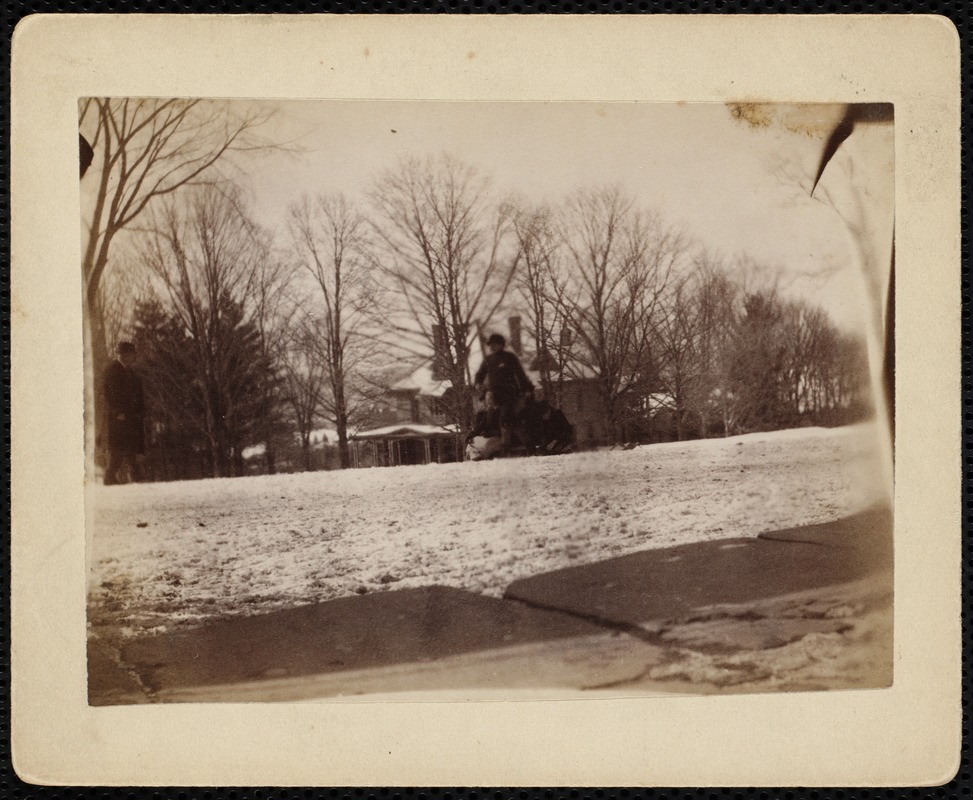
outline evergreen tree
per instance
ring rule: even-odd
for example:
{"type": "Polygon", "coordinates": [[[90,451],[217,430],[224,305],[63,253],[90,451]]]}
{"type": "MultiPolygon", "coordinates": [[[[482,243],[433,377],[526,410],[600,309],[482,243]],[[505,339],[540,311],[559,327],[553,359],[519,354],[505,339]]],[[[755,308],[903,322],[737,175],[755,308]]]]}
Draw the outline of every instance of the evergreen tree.
{"type": "Polygon", "coordinates": [[[285,427],[281,406],[273,401],[281,380],[277,368],[260,348],[260,334],[253,322],[247,320],[242,306],[224,294],[212,318],[207,342],[198,342],[183,327],[178,316],[165,310],[157,299],[138,305],[135,316],[135,339],[145,383],[150,424],[149,459],[154,478],[167,479],[241,475],[244,471],[243,452],[249,446],[265,443],[268,426],[285,427]],[[196,354],[203,347],[210,357],[201,360],[196,354]]]}

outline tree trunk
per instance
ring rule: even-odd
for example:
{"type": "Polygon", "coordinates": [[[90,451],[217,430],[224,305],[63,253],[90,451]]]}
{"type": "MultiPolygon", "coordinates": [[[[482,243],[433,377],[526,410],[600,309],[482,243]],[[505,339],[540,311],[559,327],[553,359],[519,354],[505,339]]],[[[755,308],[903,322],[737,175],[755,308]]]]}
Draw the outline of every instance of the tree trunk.
{"type": "Polygon", "coordinates": [[[338,448],[339,452],[339,461],[341,469],[347,469],[351,466],[351,462],[349,444],[347,434],[347,419],[345,415],[340,415],[337,421],[338,448]]]}
{"type": "Polygon", "coordinates": [[[623,433],[621,427],[617,405],[617,399],[612,397],[609,389],[607,387],[603,390],[602,401],[602,405],[605,411],[606,426],[609,439],[609,444],[617,444],[621,443],[623,433]]]}
{"type": "Polygon", "coordinates": [[[104,323],[101,312],[96,299],[88,295],[84,322],[86,383],[84,413],[86,463],[92,480],[96,466],[105,466],[105,457],[107,421],[101,389],[101,384],[109,359],[104,323]]]}
{"type": "Polygon", "coordinates": [[[309,434],[302,433],[301,436],[302,463],[304,472],[311,471],[311,459],[309,434]]]}
{"type": "Polygon", "coordinates": [[[84,434],[85,470],[88,481],[95,481],[96,457],[97,425],[95,420],[97,408],[96,404],[95,373],[92,361],[92,335],[90,313],[85,315],[83,322],[84,384],[84,401],[83,412],[84,434]]]}
{"type": "Polygon", "coordinates": [[[222,457],[219,445],[215,436],[211,434],[208,438],[209,448],[209,458],[208,471],[211,477],[216,478],[221,477],[222,457]]]}

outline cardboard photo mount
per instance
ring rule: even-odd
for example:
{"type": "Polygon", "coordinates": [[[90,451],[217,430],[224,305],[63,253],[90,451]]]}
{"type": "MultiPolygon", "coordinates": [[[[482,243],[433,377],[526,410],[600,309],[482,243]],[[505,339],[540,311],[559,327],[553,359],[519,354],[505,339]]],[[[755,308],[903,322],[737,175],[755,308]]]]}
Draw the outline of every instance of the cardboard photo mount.
{"type": "Polygon", "coordinates": [[[13,41],[12,98],[12,735],[14,766],[22,780],[43,784],[133,785],[884,786],[941,784],[956,774],[960,755],[960,111],[958,34],[947,18],[923,16],[774,16],[544,17],[37,15],[21,21],[13,41]],[[495,700],[413,703],[374,701],[90,708],[86,702],[83,375],[78,173],[78,98],[95,96],[142,96],[620,102],[892,103],[895,114],[895,656],[893,688],[879,691],[545,701],[508,694],[495,700]]]}

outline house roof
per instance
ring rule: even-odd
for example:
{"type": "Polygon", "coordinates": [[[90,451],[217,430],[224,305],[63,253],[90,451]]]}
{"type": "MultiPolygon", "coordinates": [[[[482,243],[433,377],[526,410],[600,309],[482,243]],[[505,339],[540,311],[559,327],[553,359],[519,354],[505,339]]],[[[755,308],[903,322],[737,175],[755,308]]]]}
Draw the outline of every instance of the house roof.
{"type": "Polygon", "coordinates": [[[424,396],[441,397],[451,385],[448,380],[434,380],[431,364],[426,364],[413,371],[410,375],[396,382],[391,387],[392,391],[404,391],[417,392],[424,396]]]}
{"type": "Polygon", "coordinates": [[[360,431],[351,436],[350,439],[361,440],[398,438],[423,438],[441,436],[455,436],[458,432],[458,427],[454,425],[435,425],[411,423],[401,423],[365,431],[360,431]]]}

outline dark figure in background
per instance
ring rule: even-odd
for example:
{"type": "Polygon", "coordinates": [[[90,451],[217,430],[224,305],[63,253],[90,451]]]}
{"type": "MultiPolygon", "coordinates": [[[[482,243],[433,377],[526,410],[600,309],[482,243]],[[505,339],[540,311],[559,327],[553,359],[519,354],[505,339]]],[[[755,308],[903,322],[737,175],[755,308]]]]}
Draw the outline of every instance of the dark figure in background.
{"type": "Polygon", "coordinates": [[[499,453],[501,448],[500,441],[501,430],[499,422],[499,409],[483,406],[475,416],[473,425],[466,439],[466,456],[468,460],[478,461],[491,459],[499,453]]]}
{"type": "Polygon", "coordinates": [[[499,411],[497,408],[486,408],[485,406],[475,414],[473,425],[468,436],[468,441],[473,438],[479,436],[490,438],[500,436],[499,411]]]}
{"type": "Polygon", "coordinates": [[[525,424],[528,434],[528,445],[532,453],[541,455],[571,452],[574,440],[574,430],[562,411],[547,401],[543,388],[538,388],[527,410],[525,424]]]}
{"type": "Polygon", "coordinates": [[[109,457],[104,477],[104,485],[110,485],[124,482],[126,475],[124,468],[128,469],[128,477],[133,481],[141,480],[141,463],[144,452],[144,395],[142,380],[134,370],[135,348],[131,342],[122,342],[118,349],[118,360],[112,361],[106,370],[104,378],[104,393],[107,417],[107,441],[109,457]]]}
{"type": "Polygon", "coordinates": [[[483,398],[487,408],[494,408],[498,410],[502,448],[502,455],[508,455],[512,452],[521,413],[525,403],[525,399],[534,388],[516,355],[504,349],[506,341],[502,335],[495,333],[486,340],[489,354],[485,357],[474,378],[474,386],[483,398]]]}

